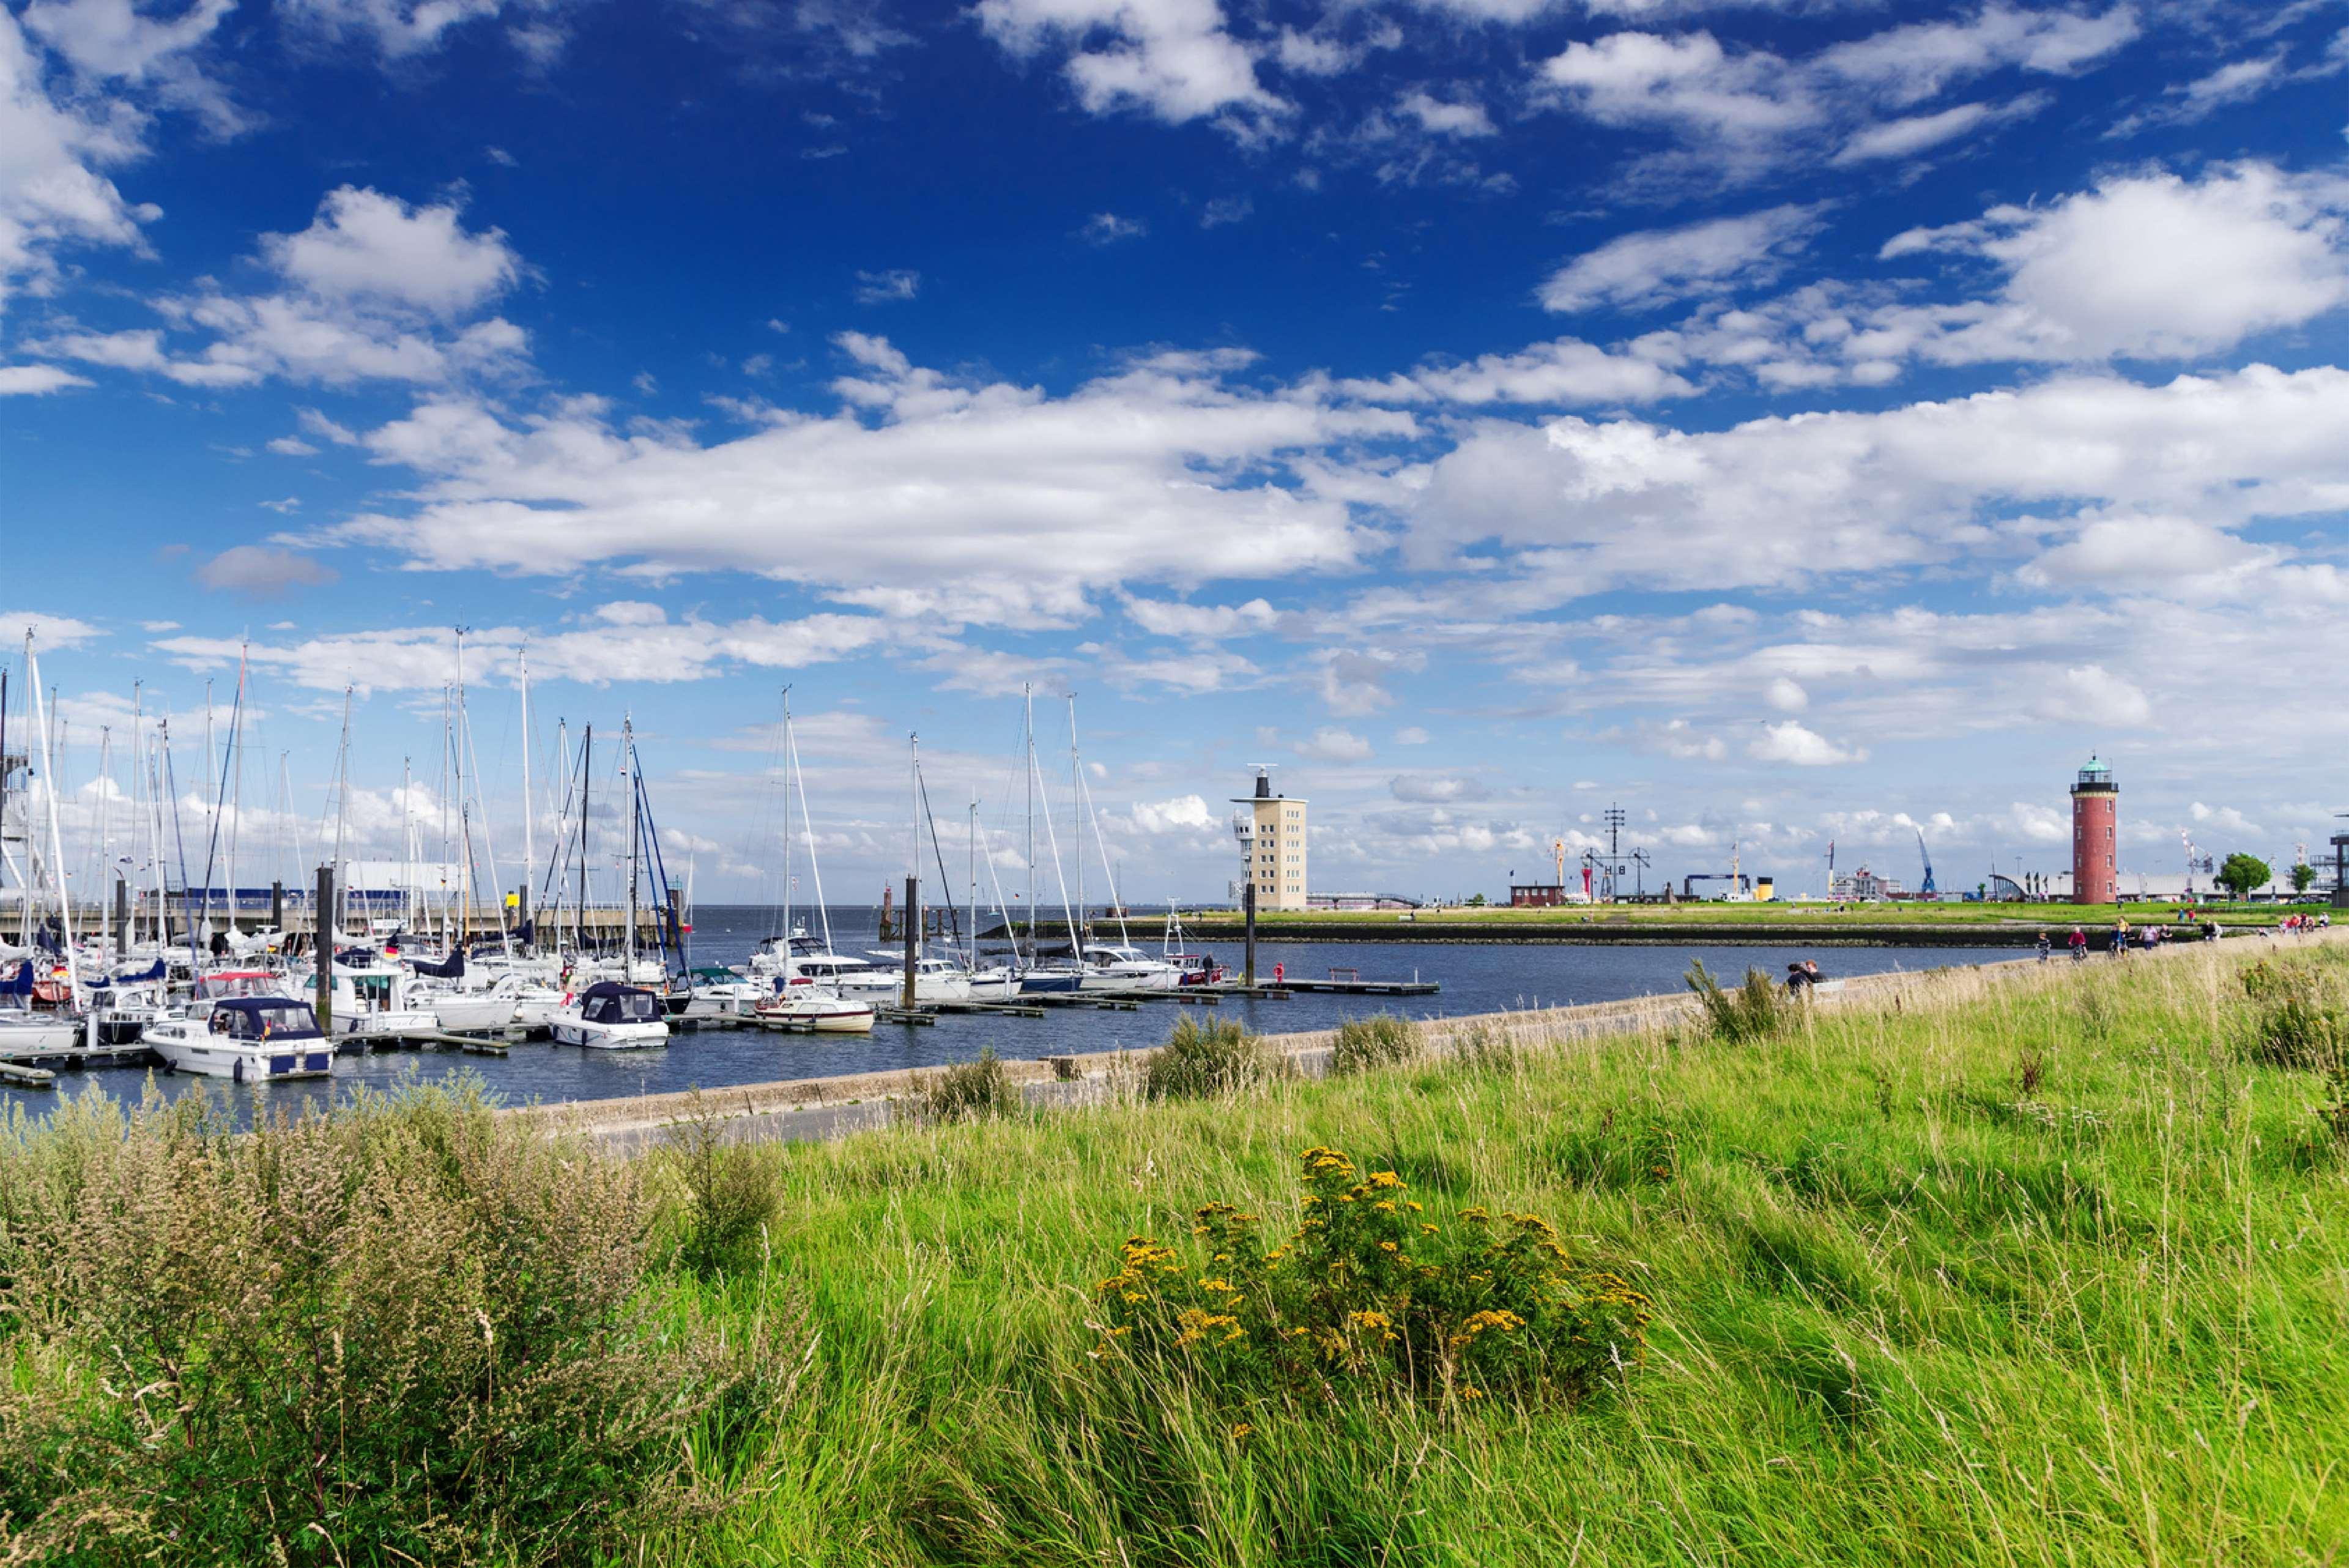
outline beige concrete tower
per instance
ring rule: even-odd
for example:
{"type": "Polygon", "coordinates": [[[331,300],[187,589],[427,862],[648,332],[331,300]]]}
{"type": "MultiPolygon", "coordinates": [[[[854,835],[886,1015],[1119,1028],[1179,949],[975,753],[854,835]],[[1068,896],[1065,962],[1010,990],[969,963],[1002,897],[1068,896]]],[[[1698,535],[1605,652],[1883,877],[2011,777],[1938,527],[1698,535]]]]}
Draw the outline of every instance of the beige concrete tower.
{"type": "Polygon", "coordinates": [[[1272,790],[1268,769],[1259,768],[1251,796],[1233,798],[1240,810],[1235,814],[1234,826],[1246,862],[1246,880],[1254,884],[1257,909],[1305,909],[1309,887],[1308,802],[1277,794],[1272,790]]]}

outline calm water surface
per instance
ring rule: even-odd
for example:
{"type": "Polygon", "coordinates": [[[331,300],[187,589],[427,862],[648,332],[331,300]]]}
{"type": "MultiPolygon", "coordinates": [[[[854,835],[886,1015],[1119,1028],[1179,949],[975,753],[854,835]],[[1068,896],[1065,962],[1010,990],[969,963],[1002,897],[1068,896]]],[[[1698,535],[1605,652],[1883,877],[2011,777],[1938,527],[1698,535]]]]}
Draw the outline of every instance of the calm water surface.
{"type": "MultiPolygon", "coordinates": [[[[1155,1046],[1191,1008],[1147,1002],[1136,1012],[1054,1008],[1041,1019],[947,1014],[929,1027],[878,1023],[869,1036],[801,1035],[748,1028],[679,1033],[667,1047],[625,1052],[584,1051],[536,1042],[514,1044],[504,1059],[416,1049],[337,1056],[334,1077],[246,1087],[132,1066],[58,1075],[57,1092],[75,1096],[94,1084],[111,1096],[137,1099],[151,1083],[167,1098],[201,1085],[247,1116],[256,1108],[293,1107],[344,1097],[358,1083],[388,1087],[407,1076],[473,1072],[507,1103],[588,1100],[794,1078],[939,1065],[976,1056],[985,1046],[1013,1058],[1155,1046]]],[[[1259,979],[1268,983],[1277,962],[1294,979],[1322,978],[1333,968],[1356,968],[1363,979],[1429,979],[1442,983],[1438,995],[1396,999],[1299,995],[1285,1002],[1226,999],[1205,1017],[1236,1019],[1259,1033],[1305,1032],[1384,1009],[1419,1018],[1596,1002],[1679,990],[1692,959],[1730,981],[1753,963],[1775,975],[1793,959],[1815,956],[1831,977],[2014,960],[2015,949],[1826,949],[1808,953],[1791,947],[1378,943],[1258,944],[1259,979]]],[[[771,928],[765,909],[705,908],[698,912],[691,955],[696,965],[740,963],[771,928]]],[[[851,954],[876,947],[873,909],[834,910],[834,945],[851,954]]],[[[36,1113],[57,1102],[52,1093],[0,1090],[0,1106],[16,1102],[36,1113]]],[[[1155,951],[1159,927],[1154,920],[1134,925],[1135,944],[1155,951]]],[[[1203,945],[1237,969],[1239,943],[1203,945]]]]}

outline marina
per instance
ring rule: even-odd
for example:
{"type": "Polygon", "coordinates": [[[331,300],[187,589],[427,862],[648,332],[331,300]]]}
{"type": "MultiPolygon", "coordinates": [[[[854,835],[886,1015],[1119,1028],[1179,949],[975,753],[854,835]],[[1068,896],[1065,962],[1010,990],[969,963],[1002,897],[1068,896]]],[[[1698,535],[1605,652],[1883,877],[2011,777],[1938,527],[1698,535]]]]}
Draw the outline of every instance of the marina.
{"type": "MultiPolygon", "coordinates": [[[[344,1046],[329,1077],[252,1085],[154,1071],[134,1058],[118,1065],[57,1066],[50,1089],[0,1084],[0,1100],[36,1115],[88,1088],[134,1101],[152,1087],[168,1099],[201,1089],[238,1116],[335,1103],[355,1090],[465,1071],[509,1105],[587,1101],[812,1077],[935,1068],[971,1059],[987,1048],[1012,1061],[1150,1049],[1162,1043],[1178,1017],[1202,1007],[1265,1034],[1330,1029],[1350,1017],[1388,1010],[1424,1018],[1536,1010],[1680,993],[1691,961],[1733,979],[1751,962],[1775,973],[1784,963],[1783,950],[1722,945],[1527,948],[1512,944],[1344,945],[1259,943],[1259,988],[1220,987],[1194,995],[1029,997],[1008,1004],[960,1003],[921,1010],[917,1024],[884,1012],[868,1034],[833,1034],[719,1018],[680,1023],[665,1047],[625,1052],[583,1050],[532,1039],[453,1037],[424,1046],[344,1046]],[[1303,976],[1325,977],[1333,965],[1371,975],[1440,977],[1440,992],[1404,997],[1304,987],[1303,976]],[[1278,987],[1269,983],[1276,964],[1297,979],[1278,987]]],[[[769,931],[771,910],[709,906],[699,911],[693,938],[696,964],[747,963],[769,931]]],[[[1873,948],[1833,955],[1826,966],[1839,976],[2013,960],[2012,949],[1915,951],[1873,948]]],[[[874,929],[873,907],[831,909],[835,931],[874,929]]]]}

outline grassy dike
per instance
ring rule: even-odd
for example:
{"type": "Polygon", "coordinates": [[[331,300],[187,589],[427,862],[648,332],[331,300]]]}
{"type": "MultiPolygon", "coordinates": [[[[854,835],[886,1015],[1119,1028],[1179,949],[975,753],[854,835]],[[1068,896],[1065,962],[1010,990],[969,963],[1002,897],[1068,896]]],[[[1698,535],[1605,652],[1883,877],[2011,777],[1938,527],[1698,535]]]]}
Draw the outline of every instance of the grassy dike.
{"type": "MultiPolygon", "coordinates": [[[[1310,910],[1259,911],[1258,936],[1268,941],[1525,942],[1601,945],[1704,941],[1886,946],[2029,945],[2043,929],[2060,945],[2074,925],[2083,925],[2094,939],[2109,933],[2116,917],[2135,927],[2175,922],[2177,901],[2134,901],[2119,906],[1912,902],[1838,906],[1782,899],[1761,903],[1695,902],[1540,909],[1455,905],[1414,911],[1408,919],[1394,912],[1310,910]]],[[[2197,906],[2231,931],[2263,931],[2292,915],[2317,916],[2332,912],[2319,905],[2219,902],[2197,906]]],[[[1244,933],[1242,919],[1228,910],[1207,910],[1185,918],[1185,931],[1195,940],[1230,942],[1244,933]]]]}
{"type": "MultiPolygon", "coordinates": [[[[1259,1055],[1229,1093],[1145,1103],[1138,1088],[1075,1109],[1030,1113],[981,1067],[932,1085],[936,1117],[822,1143],[729,1147],[707,1120],[634,1162],[550,1136],[542,1121],[429,1106],[440,1134],[414,1137],[393,1108],[374,1136],[394,1192],[433,1184],[477,1140],[450,1202],[538,1213],[532,1170],[554,1169],[562,1210],[601,1238],[578,1263],[510,1222],[478,1232],[586,1292],[532,1285],[530,1313],[591,1311],[618,1391],[564,1379],[538,1425],[552,1479],[533,1486],[504,1453],[454,1463],[419,1504],[462,1519],[484,1477],[515,1478],[482,1530],[437,1536],[378,1516],[325,1547],[288,1527],[293,1561],[449,1561],[666,1563],[2315,1563],[2338,1562],[2349,1533],[2349,1147],[2336,1114],[2349,952],[2261,941],[2121,961],[1909,978],[1790,1015],[1764,1005],[1544,1042],[1538,1023],[1338,1044],[1353,1073],[1309,1079],[1259,1055]],[[1645,1303],[1646,1326],[1571,1380],[1534,1361],[1454,1380],[1395,1362],[1374,1322],[1281,1371],[1262,1314],[1301,1320],[1346,1269],[1234,1294],[1233,1330],[1152,1339],[1152,1300],[1123,1306],[1137,1255],[1172,1293],[1245,1272],[1191,1234],[1206,1205],[1260,1216],[1264,1246],[1288,1241],[1309,1179],[1326,1213],[1358,1171],[1362,1195],[1421,1203],[1428,1257],[1481,1239],[1537,1214],[1556,1229],[1558,1278],[1621,1282],[1645,1303]],[[631,1318],[604,1284],[617,1256],[639,1268],[631,1318]],[[626,1441],[582,1458],[578,1446],[608,1427],[626,1441]],[[631,1212],[645,1229],[634,1251],[611,1217],[631,1212]]],[[[72,1164],[22,1127],[0,1153],[0,1216],[15,1213],[18,1251],[0,1253],[16,1391],[0,1408],[0,1497],[20,1544],[77,1455],[53,1444],[62,1405],[100,1397],[109,1344],[56,1332],[68,1288],[36,1264],[9,1179],[72,1164]]],[[[84,1487],[81,1560],[117,1560],[107,1532],[149,1496],[137,1445],[114,1454],[139,1490],[84,1487]]],[[[401,1407],[460,1455],[483,1428],[480,1373],[401,1407]]],[[[505,1274],[486,1268],[445,1353],[506,1333],[505,1274]]],[[[433,1278],[466,1262],[418,1242],[433,1278]]],[[[290,1340],[272,1354],[315,1362],[317,1346],[290,1340]]]]}

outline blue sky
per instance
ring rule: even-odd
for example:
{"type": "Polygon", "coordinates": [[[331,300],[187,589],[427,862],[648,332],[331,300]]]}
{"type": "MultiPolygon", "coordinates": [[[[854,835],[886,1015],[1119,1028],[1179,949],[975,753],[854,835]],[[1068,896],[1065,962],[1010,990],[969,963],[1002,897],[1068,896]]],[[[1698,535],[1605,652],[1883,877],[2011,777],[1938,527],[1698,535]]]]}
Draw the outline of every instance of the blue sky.
{"type": "Polygon", "coordinates": [[[1075,690],[1096,815],[1133,898],[1222,897],[1235,861],[1222,805],[1259,762],[1315,805],[1317,887],[1462,894],[1530,876],[1619,798],[1665,870],[1759,869],[1815,884],[1826,844],[1909,875],[1920,824],[1947,885],[2064,861],[2063,786],[2092,750],[2120,772],[2129,876],[2174,886],[2181,840],[2280,857],[2330,832],[2345,722],[2327,694],[2348,648],[2341,523],[2349,501],[2349,4],[1940,5],[1597,0],[1241,5],[1229,0],[986,0],[969,8],[703,0],[37,2],[0,11],[0,615],[58,689],[76,825],[95,821],[100,730],[127,733],[132,683],[171,713],[184,781],[209,678],[223,708],[247,642],[257,726],[244,790],[257,838],[317,835],[347,685],[354,687],[354,835],[388,845],[406,757],[429,818],[459,624],[492,823],[519,839],[518,653],[529,649],[540,773],[559,716],[607,735],[633,713],[660,811],[704,898],[757,894],[773,849],[771,729],[790,683],[834,896],[866,897],[903,864],[905,734],[920,732],[934,794],[1016,828],[1019,688],[1044,693],[1041,744],[1060,770],[1075,690]]]}

